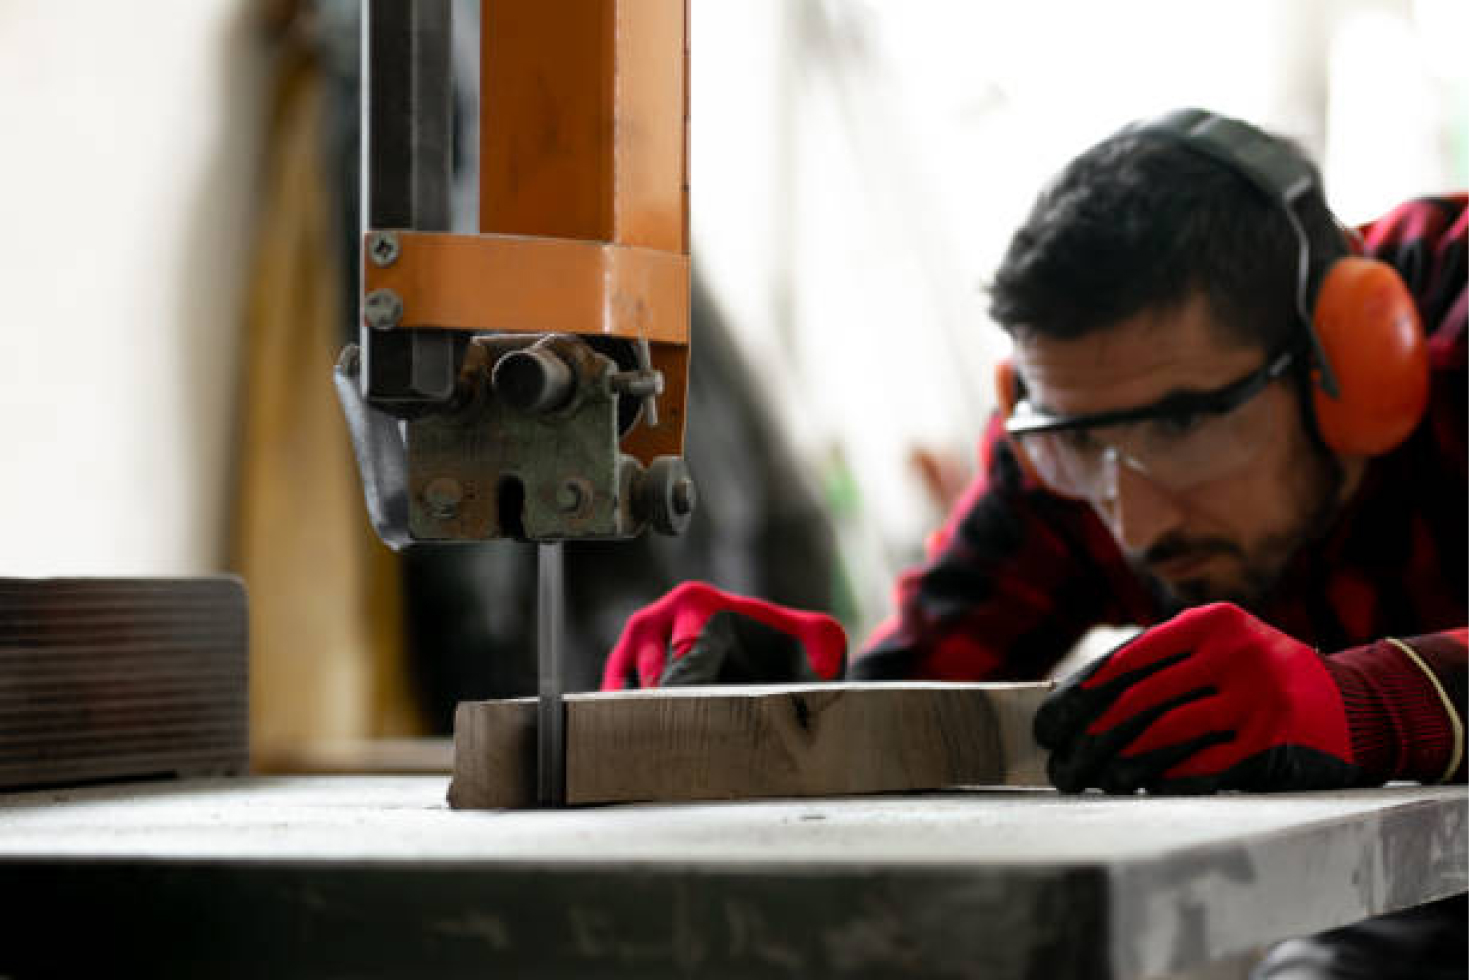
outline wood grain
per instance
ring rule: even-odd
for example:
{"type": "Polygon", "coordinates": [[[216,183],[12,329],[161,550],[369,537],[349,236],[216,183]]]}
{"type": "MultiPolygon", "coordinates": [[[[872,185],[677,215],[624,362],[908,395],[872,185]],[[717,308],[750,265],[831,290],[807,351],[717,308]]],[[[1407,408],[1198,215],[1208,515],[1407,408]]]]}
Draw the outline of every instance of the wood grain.
{"type": "MultiPolygon", "coordinates": [[[[1043,755],[1030,734],[1031,718],[1051,684],[960,684],[906,682],[697,687],[579,694],[567,696],[567,802],[574,804],[821,796],[932,789],[970,785],[1046,785],[1043,755]]],[[[454,777],[448,794],[451,807],[474,809],[527,807],[535,804],[535,700],[525,699],[461,703],[456,711],[454,777]]]]}
{"type": "Polygon", "coordinates": [[[248,759],[248,684],[246,598],[242,585],[232,578],[197,579],[0,579],[0,787],[14,788],[136,776],[238,774],[246,770],[248,759]]]}

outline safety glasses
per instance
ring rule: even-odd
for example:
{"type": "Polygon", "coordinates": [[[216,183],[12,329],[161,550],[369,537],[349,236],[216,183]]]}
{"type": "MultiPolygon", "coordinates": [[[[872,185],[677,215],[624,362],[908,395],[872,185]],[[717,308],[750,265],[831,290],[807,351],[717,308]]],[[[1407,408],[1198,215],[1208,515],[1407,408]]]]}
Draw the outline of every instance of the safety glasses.
{"type": "Polygon", "coordinates": [[[1168,490],[1185,490],[1223,476],[1250,462],[1258,451],[1269,422],[1260,418],[1256,396],[1289,371],[1297,356],[1293,349],[1277,355],[1251,374],[1213,391],[1176,393],[1151,404],[1135,408],[1075,416],[1060,416],[1041,411],[1022,398],[1005,426],[1010,436],[1017,440],[1039,477],[1056,493],[1097,501],[1115,497],[1118,465],[1126,464],[1168,490]]]}

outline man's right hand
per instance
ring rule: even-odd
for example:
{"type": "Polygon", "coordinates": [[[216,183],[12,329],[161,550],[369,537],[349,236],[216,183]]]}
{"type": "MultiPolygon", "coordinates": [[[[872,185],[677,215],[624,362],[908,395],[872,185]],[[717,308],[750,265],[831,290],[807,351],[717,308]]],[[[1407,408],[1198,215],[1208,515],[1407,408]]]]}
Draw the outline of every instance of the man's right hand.
{"type": "Polygon", "coordinates": [[[845,669],[846,635],[840,624],[827,614],[789,609],[760,600],[726,593],[702,582],[686,582],[631,617],[606,662],[602,684],[603,690],[687,684],[777,682],[840,679],[845,669]]]}

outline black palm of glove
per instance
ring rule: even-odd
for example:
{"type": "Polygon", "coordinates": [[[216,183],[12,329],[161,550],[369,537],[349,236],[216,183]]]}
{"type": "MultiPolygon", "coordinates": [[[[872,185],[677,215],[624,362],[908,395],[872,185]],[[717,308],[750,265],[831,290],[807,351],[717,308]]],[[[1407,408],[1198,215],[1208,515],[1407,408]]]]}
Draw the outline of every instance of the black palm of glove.
{"type": "Polygon", "coordinates": [[[725,609],[711,615],[688,652],[681,657],[670,660],[659,679],[658,686],[715,684],[739,684],[789,682],[816,682],[823,679],[812,667],[802,644],[793,636],[759,621],[725,609]]]}
{"type": "Polygon", "coordinates": [[[769,602],[724,592],[699,581],[680,585],[658,601],[632,615],[604,667],[603,690],[643,686],[833,680],[844,674],[846,639],[842,626],[828,614],[785,608],[769,602]]]}
{"type": "Polygon", "coordinates": [[[1044,701],[1033,722],[1036,740],[1051,752],[1047,773],[1058,789],[1074,793],[1093,786],[1115,794],[1136,792],[1211,793],[1223,789],[1274,791],[1343,788],[1363,782],[1355,761],[1342,695],[1324,657],[1231,604],[1215,604],[1192,609],[1142,634],[1066,680],[1044,701]]]}

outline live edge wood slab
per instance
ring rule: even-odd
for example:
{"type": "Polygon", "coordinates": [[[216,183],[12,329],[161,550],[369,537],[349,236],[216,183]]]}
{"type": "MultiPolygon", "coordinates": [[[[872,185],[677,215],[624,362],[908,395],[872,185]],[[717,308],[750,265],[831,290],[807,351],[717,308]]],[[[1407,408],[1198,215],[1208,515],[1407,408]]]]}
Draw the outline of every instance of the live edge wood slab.
{"type": "MultiPolygon", "coordinates": [[[[986,785],[1045,786],[1044,755],[1031,737],[1032,718],[1050,683],[979,684],[969,683],[884,682],[864,683],[694,687],[576,694],[566,696],[566,797],[568,804],[828,796],[986,785]]],[[[453,778],[447,795],[450,806],[462,809],[522,808],[536,804],[536,701],[531,698],[460,703],[456,711],[453,778]]]]}

